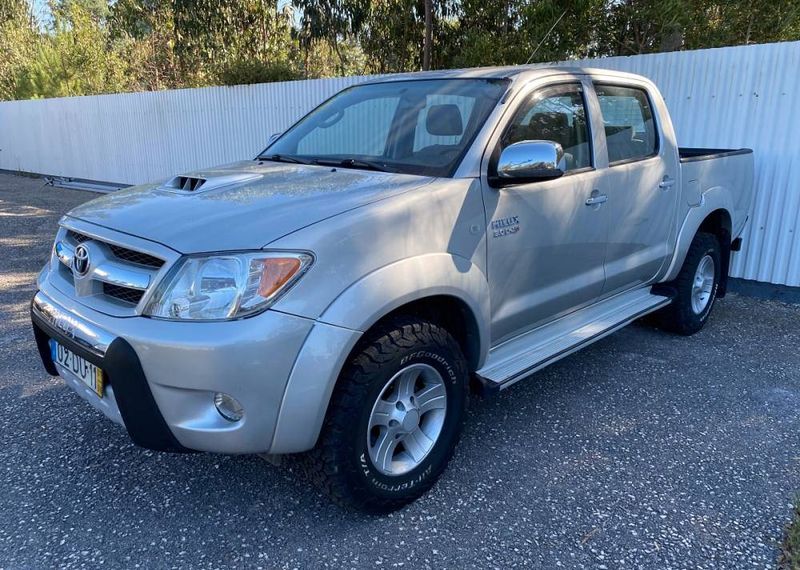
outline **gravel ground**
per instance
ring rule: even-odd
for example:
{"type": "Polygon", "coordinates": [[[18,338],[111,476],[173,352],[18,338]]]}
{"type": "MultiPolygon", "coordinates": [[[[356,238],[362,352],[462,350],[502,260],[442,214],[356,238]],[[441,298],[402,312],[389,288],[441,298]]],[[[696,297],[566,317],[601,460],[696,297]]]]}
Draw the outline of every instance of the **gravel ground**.
{"type": "Polygon", "coordinates": [[[37,269],[45,262],[59,215],[93,194],[44,187],[41,180],[0,175],[0,242],[4,259],[0,272],[0,484],[0,568],[126,568],[313,567],[508,568],[525,566],[549,568],[773,568],[794,490],[800,489],[800,326],[800,306],[731,295],[719,303],[706,330],[689,339],[670,335],[638,323],[551,367],[497,397],[473,402],[463,439],[449,470],[426,498],[393,515],[377,519],[342,511],[284,470],[253,457],[158,454],[133,447],[123,430],[106,420],[43,370],[34,349],[27,313],[37,269]]]}

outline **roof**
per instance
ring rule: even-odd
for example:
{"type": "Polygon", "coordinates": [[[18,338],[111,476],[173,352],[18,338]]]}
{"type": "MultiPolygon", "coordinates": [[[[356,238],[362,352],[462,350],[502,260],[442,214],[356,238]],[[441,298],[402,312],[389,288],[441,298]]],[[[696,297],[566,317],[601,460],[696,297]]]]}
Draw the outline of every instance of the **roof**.
{"type": "Polygon", "coordinates": [[[594,74],[614,75],[631,78],[638,77],[632,74],[604,69],[587,68],[576,65],[533,64],[531,65],[501,66],[415,72],[377,76],[369,83],[430,79],[511,79],[523,76],[527,79],[531,79],[535,76],[542,76],[566,73],[575,75],[594,74]]]}

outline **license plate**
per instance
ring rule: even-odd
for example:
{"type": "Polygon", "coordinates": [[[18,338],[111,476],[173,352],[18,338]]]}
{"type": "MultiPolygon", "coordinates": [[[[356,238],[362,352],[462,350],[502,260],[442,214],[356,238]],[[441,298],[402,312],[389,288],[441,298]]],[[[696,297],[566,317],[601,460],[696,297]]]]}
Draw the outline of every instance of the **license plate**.
{"type": "Polygon", "coordinates": [[[75,376],[95,392],[99,397],[103,398],[104,382],[104,375],[103,371],[80,356],[74,353],[54,340],[50,340],[50,346],[52,359],[68,370],[75,376]]]}

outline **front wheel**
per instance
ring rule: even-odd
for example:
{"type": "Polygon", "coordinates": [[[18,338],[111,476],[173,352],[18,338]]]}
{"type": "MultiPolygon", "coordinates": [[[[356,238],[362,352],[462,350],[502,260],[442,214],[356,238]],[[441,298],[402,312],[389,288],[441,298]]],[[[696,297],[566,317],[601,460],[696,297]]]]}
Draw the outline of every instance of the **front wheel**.
{"type": "Polygon", "coordinates": [[[335,389],[319,442],[303,461],[304,468],[337,503],[371,513],[386,513],[401,507],[425,493],[445,469],[461,433],[468,392],[468,372],[465,359],[457,343],[447,331],[435,323],[405,317],[394,320],[370,334],[361,344],[344,369],[335,389]]]}
{"type": "Polygon", "coordinates": [[[659,312],[660,322],[663,328],[684,335],[690,335],[699,331],[708,319],[716,299],[720,279],[721,259],[720,245],[716,236],[702,231],[695,236],[680,272],[673,284],[677,293],[672,303],[659,312]]]}

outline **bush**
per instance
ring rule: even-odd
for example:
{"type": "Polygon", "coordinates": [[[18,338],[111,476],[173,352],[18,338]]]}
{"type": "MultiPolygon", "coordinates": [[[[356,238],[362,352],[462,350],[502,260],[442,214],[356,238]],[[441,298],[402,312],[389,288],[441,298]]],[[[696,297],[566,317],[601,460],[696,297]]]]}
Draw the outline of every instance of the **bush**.
{"type": "Polygon", "coordinates": [[[781,553],[778,564],[779,570],[800,570],[800,496],[795,504],[792,521],[787,528],[785,537],[781,553]]]}
{"type": "Polygon", "coordinates": [[[301,78],[300,74],[287,62],[271,62],[249,59],[251,60],[234,60],[229,62],[220,69],[218,76],[218,83],[224,85],[252,84],[295,80],[301,78]]]}

